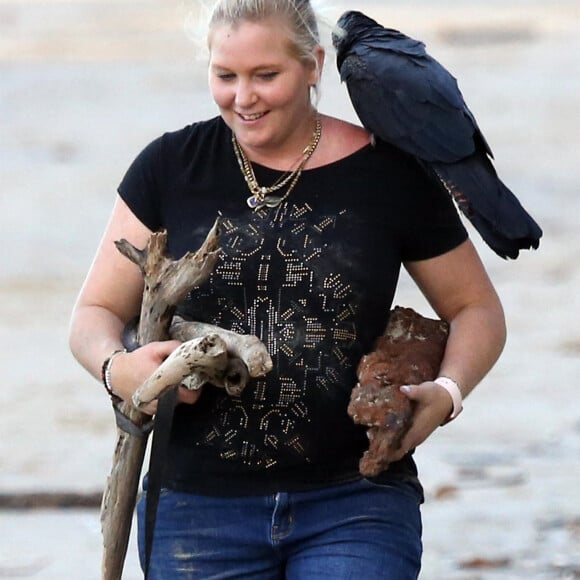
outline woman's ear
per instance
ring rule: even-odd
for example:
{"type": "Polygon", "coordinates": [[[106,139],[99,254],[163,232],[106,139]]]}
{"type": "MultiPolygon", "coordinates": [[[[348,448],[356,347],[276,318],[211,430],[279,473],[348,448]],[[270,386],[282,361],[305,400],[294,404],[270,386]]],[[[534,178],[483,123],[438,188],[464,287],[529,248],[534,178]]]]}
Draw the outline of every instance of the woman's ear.
{"type": "Polygon", "coordinates": [[[313,72],[313,80],[312,85],[318,85],[322,77],[322,73],[325,59],[325,51],[323,47],[319,45],[317,45],[314,50],[313,53],[316,63],[313,72]]]}

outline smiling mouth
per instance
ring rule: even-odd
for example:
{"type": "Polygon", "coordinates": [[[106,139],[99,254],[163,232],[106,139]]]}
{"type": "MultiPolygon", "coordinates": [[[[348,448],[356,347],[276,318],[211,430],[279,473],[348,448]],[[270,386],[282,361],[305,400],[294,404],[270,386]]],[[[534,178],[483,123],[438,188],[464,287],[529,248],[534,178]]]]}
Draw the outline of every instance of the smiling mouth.
{"type": "Polygon", "coordinates": [[[265,113],[258,113],[250,115],[245,115],[241,113],[237,113],[240,118],[245,121],[254,121],[259,119],[265,116],[267,114],[265,113]]]}

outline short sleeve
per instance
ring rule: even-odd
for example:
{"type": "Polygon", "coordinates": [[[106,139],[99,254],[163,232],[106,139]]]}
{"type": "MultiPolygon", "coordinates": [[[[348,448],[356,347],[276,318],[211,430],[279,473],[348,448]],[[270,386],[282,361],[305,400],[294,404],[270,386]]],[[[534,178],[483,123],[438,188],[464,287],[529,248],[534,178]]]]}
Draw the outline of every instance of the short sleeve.
{"type": "Polygon", "coordinates": [[[467,239],[468,235],[453,201],[450,195],[432,179],[428,175],[414,160],[409,160],[414,167],[405,188],[406,210],[402,216],[400,226],[401,256],[403,261],[414,261],[432,258],[443,254],[457,247],[467,239]]]}
{"type": "Polygon", "coordinates": [[[158,181],[161,159],[162,137],[153,141],[143,149],[131,164],[124,176],[117,190],[120,196],[140,221],[153,232],[161,228],[159,185],[158,181]]]}

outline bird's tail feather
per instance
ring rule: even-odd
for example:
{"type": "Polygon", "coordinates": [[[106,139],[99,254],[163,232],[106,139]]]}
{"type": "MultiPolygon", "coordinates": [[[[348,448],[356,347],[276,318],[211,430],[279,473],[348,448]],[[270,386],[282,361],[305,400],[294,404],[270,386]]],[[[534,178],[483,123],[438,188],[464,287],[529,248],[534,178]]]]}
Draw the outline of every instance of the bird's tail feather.
{"type": "Polygon", "coordinates": [[[523,207],[517,198],[498,177],[492,164],[484,153],[479,152],[464,160],[452,164],[436,163],[431,165],[442,185],[451,195],[464,215],[468,218],[490,248],[503,258],[517,258],[520,250],[538,248],[542,232],[541,228],[523,207]]]}

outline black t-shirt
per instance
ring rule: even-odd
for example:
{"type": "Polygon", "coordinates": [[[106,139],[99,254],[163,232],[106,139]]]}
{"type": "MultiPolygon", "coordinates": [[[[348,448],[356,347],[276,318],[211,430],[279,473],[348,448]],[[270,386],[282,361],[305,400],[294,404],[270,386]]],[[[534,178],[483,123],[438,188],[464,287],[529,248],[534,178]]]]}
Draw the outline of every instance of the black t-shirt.
{"type": "MultiPolygon", "coordinates": [[[[371,350],[375,340],[385,329],[402,261],[427,259],[441,254],[464,242],[467,234],[448,195],[429,180],[413,159],[385,143],[369,145],[343,159],[321,167],[304,171],[292,193],[280,206],[253,211],[245,204],[249,191],[237,163],[231,144],[231,132],[219,117],[162,136],[146,147],[132,164],[119,187],[119,193],[138,218],[151,230],[168,229],[168,250],[175,259],[199,247],[217,216],[221,216],[221,256],[208,281],[192,291],[178,310],[184,317],[259,336],[272,356],[275,368],[267,376],[251,381],[239,399],[228,396],[223,390],[207,385],[197,405],[177,407],[168,458],[166,487],[207,494],[236,495],[302,490],[358,478],[358,461],[368,445],[364,428],[354,425],[346,411],[360,357],[371,350]]],[[[379,479],[417,476],[411,456],[391,466],[379,479]]],[[[282,173],[254,163],[254,168],[259,184],[273,184],[282,173]]]]}

